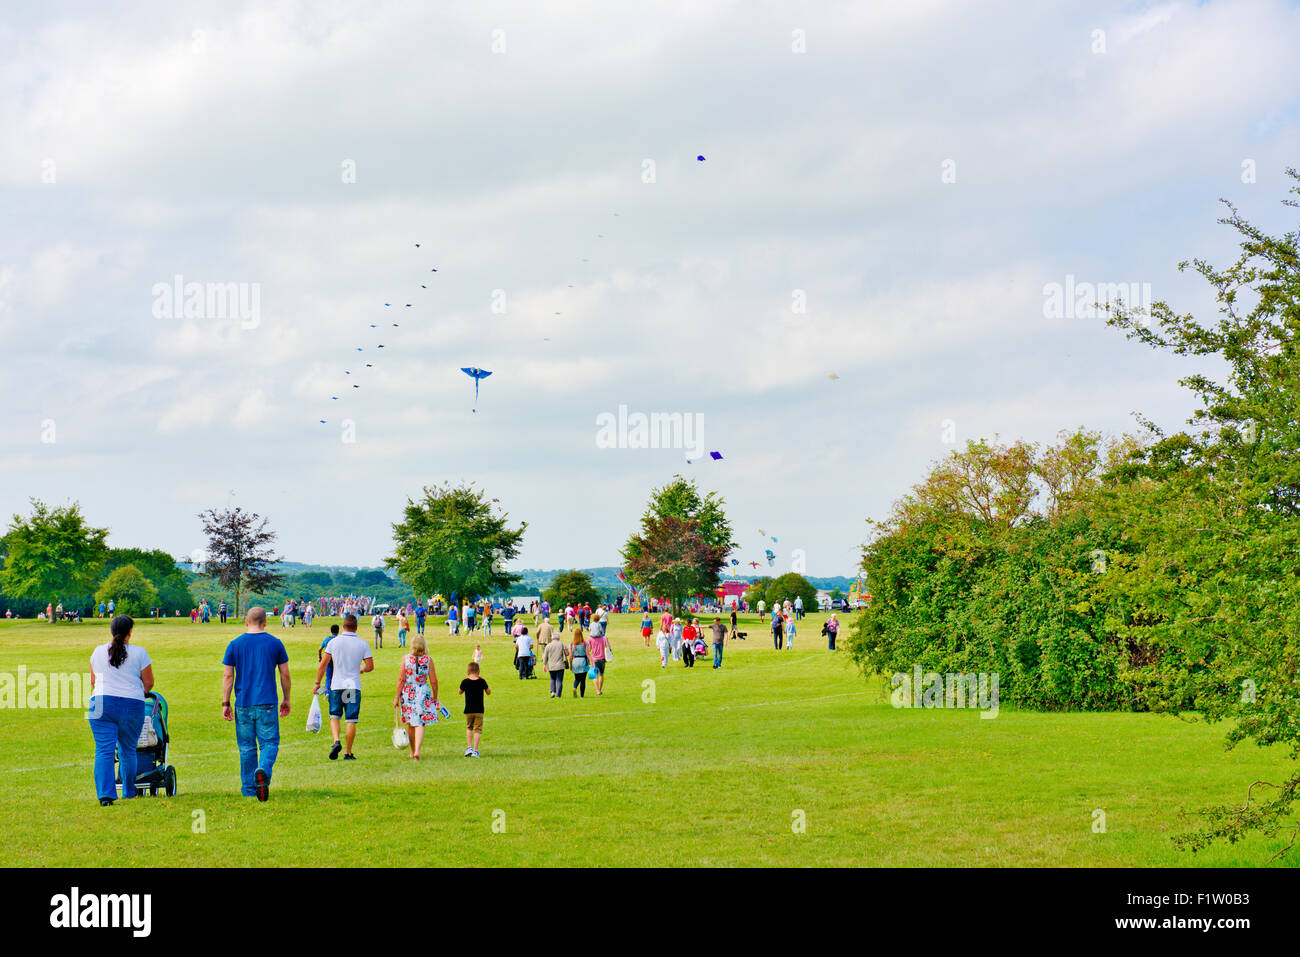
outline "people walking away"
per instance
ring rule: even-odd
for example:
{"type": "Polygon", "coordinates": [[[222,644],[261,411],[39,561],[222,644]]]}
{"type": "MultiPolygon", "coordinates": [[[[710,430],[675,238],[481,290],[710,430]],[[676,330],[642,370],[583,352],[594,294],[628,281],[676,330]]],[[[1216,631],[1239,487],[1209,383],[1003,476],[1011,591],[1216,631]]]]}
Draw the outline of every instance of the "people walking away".
{"type": "Polygon", "coordinates": [[[333,668],[329,698],[330,725],[333,738],[329,759],[336,760],[346,744],[345,760],[354,760],[353,748],[361,703],[361,686],[360,675],[374,670],[373,654],[370,647],[356,632],[358,620],[355,614],[347,614],[344,619],[342,631],[329,642],[318,666],[314,694],[318,692],[325,672],[332,664],[333,668]]]}
{"type": "Polygon", "coordinates": [[[266,631],[267,616],[263,607],[252,606],[245,619],[245,632],[228,644],[223,661],[222,703],[224,720],[234,720],[240,759],[241,793],[266,802],[280,743],[279,719],[290,715],[290,675],[287,652],[282,641],[266,631]],[[282,694],[277,716],[275,678],[278,670],[282,694]]]}
{"type": "Polygon", "coordinates": [[[516,651],[515,663],[520,681],[531,676],[530,666],[532,658],[532,638],[528,632],[527,626],[523,626],[520,635],[515,639],[516,651]]]}
{"type": "Polygon", "coordinates": [[[465,697],[466,736],[467,745],[465,757],[480,758],[479,748],[483,727],[484,711],[484,696],[492,693],[487,682],[481,675],[479,663],[471,662],[467,668],[467,674],[459,686],[459,693],[465,697]]]}
{"type": "Polygon", "coordinates": [[[438,684],[435,668],[428,654],[427,643],[423,636],[417,634],[412,639],[409,653],[403,657],[399,671],[394,706],[398,711],[400,721],[406,725],[410,758],[421,761],[421,748],[425,733],[425,727],[438,721],[437,700],[438,684]]]}
{"type": "Polygon", "coordinates": [[[570,666],[574,676],[573,697],[585,697],[586,682],[590,666],[587,646],[580,628],[574,627],[569,650],[570,666]]]}
{"type": "Polygon", "coordinates": [[[88,708],[88,717],[95,745],[93,772],[97,795],[101,806],[112,805],[117,795],[113,760],[116,754],[122,785],[122,798],[127,799],[136,797],[137,746],[144,723],[146,708],[146,693],[152,689],[154,682],[151,658],[143,647],[130,644],[134,622],[128,615],[114,617],[110,624],[111,641],[95,648],[90,659],[91,696],[88,708]]]}
{"type": "Polygon", "coordinates": [[[611,659],[611,647],[602,627],[598,635],[594,629],[587,642],[592,665],[596,672],[594,682],[597,695],[603,695],[603,685],[607,662],[611,659]]]}
{"type": "MultiPolygon", "coordinates": [[[[566,647],[563,641],[557,638],[548,642],[544,647],[542,658],[543,667],[548,673],[550,677],[550,698],[562,698],[564,684],[564,676],[568,666],[568,656],[566,647]]],[[[549,621],[541,627],[550,628],[549,621]]]]}
{"type": "Polygon", "coordinates": [[[385,621],[382,612],[377,612],[373,617],[371,622],[374,632],[375,647],[382,648],[382,643],[385,621]]]}

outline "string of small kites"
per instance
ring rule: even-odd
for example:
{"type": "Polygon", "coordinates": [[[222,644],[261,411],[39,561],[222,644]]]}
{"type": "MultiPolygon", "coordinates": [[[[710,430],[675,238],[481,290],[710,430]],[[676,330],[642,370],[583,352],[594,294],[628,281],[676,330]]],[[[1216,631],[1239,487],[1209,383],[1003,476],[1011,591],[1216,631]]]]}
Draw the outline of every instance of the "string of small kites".
{"type": "MultiPolygon", "coordinates": [[[[476,413],[482,380],[492,375],[492,371],[473,366],[461,367],[461,371],[474,381],[475,401],[471,411],[476,413]]],[[[342,370],[345,378],[342,383],[358,391],[362,385],[355,380],[352,368],[342,370]]],[[[357,370],[374,368],[374,361],[363,361],[360,365],[356,366],[357,370]]],[[[720,461],[724,458],[719,451],[710,451],[710,458],[715,461],[720,461]]],[[[373,347],[377,356],[377,351],[385,348],[385,343],[375,343],[373,347]]],[[[768,549],[766,555],[770,566],[775,556],[768,549]]],[[[342,395],[330,395],[330,400],[336,402],[342,401],[342,395]]],[[[369,323],[369,328],[376,331],[380,328],[380,323],[369,323]]],[[[829,379],[834,380],[840,378],[835,372],[826,374],[829,379]]],[[[356,346],[356,352],[364,354],[367,349],[363,346],[356,346]]],[[[391,329],[400,329],[400,322],[391,322],[391,329]]],[[[706,162],[706,157],[701,154],[696,157],[697,162],[706,162]]],[[[401,308],[411,309],[414,303],[405,302],[401,308]]],[[[393,309],[393,302],[384,302],[384,308],[393,309]]],[[[420,290],[427,290],[428,283],[420,283],[420,290]]],[[[328,424],[328,419],[320,418],[319,424],[328,424]]],[[[430,267],[430,273],[438,273],[437,267],[430,267]]],[[[413,246],[418,250],[422,245],[417,242],[413,246]]],[[[567,288],[574,288],[574,283],[569,283],[567,288]]],[[[758,563],[751,562],[752,567],[758,567],[758,563]]],[[[597,238],[604,238],[604,234],[597,234],[597,238]]],[[[589,258],[583,258],[581,262],[589,262],[589,258]]],[[[687,459],[687,464],[692,464],[692,460],[687,459]]],[[[556,310],[555,315],[562,314],[556,310]]]]}

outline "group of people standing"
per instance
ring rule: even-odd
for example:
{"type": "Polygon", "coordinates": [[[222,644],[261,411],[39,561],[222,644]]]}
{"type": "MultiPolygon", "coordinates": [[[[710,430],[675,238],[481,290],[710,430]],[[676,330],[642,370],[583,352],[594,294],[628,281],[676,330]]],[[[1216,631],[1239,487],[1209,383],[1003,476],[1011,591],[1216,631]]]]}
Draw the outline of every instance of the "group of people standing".
{"type": "MultiPolygon", "coordinates": [[[[724,644],[730,633],[720,617],[715,617],[707,629],[703,628],[698,618],[676,618],[669,609],[660,614],[658,634],[655,641],[660,653],[661,667],[666,668],[669,660],[684,662],[685,667],[693,668],[696,658],[707,655],[710,637],[713,651],[713,669],[722,668],[724,644]]],[[[654,624],[651,612],[647,609],[643,614],[641,629],[644,644],[648,648],[654,624]]],[[[737,613],[732,610],[730,634],[733,638],[740,637],[737,628],[737,613]]]]}

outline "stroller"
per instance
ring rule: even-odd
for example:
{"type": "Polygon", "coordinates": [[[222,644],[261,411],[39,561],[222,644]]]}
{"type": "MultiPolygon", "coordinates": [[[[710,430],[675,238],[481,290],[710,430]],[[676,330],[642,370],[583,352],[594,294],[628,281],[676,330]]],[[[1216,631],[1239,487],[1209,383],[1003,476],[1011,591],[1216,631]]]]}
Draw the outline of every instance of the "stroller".
{"type": "MultiPolygon", "coordinates": [[[[170,737],[168,731],[168,703],[159,693],[146,691],[146,716],[137,747],[137,773],[135,783],[137,791],[155,796],[162,790],[169,798],[177,794],[177,777],[175,768],[167,763],[170,737]]],[[[121,786],[121,778],[119,765],[116,783],[121,786]]]]}

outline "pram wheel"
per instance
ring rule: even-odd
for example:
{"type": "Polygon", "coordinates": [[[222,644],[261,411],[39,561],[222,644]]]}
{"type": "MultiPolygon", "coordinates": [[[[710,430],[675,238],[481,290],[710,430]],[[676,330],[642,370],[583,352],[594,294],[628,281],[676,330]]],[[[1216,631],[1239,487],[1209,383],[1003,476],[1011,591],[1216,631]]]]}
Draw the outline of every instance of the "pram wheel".
{"type": "Polygon", "coordinates": [[[169,766],[165,771],[164,776],[164,783],[166,796],[173,797],[177,794],[177,778],[176,771],[174,767],[169,766]]]}

